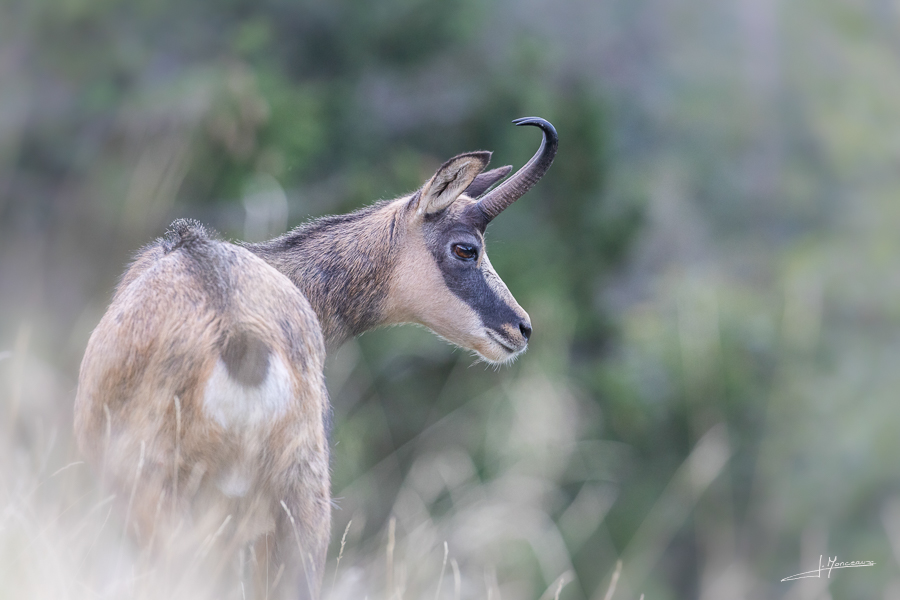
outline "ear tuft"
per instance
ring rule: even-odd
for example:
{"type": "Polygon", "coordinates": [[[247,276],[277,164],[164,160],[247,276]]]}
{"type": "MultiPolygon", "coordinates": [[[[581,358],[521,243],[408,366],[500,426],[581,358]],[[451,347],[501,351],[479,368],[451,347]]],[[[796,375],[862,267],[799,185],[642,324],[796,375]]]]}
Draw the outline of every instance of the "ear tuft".
{"type": "Polygon", "coordinates": [[[447,161],[437,170],[435,174],[422,188],[417,208],[417,214],[428,214],[437,212],[446,208],[456,200],[469,187],[490,161],[491,152],[485,151],[478,151],[459,155],[447,161]]]}

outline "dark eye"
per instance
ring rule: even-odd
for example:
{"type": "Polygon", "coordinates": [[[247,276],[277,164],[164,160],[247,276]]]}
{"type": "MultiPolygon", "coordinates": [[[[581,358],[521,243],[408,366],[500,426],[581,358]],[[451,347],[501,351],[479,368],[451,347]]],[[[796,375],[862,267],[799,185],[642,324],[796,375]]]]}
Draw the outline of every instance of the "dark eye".
{"type": "Polygon", "coordinates": [[[477,247],[467,244],[454,244],[452,247],[452,251],[458,259],[469,261],[474,260],[477,256],[477,247]]]}

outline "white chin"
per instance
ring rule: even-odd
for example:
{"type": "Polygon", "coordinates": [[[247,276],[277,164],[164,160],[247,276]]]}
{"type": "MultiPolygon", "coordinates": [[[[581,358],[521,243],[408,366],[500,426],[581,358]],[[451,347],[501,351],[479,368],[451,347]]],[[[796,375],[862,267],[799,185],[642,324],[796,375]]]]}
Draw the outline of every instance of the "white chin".
{"type": "Polygon", "coordinates": [[[491,364],[500,365],[514,361],[519,356],[524,353],[527,346],[514,350],[506,347],[493,340],[489,340],[487,344],[475,349],[478,355],[486,362],[491,364]]]}

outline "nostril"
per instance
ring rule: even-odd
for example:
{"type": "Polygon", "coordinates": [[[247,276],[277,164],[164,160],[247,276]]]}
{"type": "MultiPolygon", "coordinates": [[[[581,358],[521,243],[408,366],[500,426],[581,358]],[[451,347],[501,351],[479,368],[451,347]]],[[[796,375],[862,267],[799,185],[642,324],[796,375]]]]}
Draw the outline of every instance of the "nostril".
{"type": "Polygon", "coordinates": [[[532,328],[529,323],[525,322],[521,322],[519,326],[520,331],[527,342],[529,339],[532,332],[532,328]]]}

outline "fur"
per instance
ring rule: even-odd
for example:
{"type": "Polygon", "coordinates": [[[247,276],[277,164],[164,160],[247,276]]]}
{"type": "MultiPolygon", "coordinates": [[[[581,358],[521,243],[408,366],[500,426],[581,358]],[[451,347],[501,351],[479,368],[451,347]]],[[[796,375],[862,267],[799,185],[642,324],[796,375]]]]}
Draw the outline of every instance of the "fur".
{"type": "Polygon", "coordinates": [[[482,173],[490,158],[489,152],[472,152],[449,159],[416,193],[395,200],[380,202],[351,214],[315,220],[267,243],[238,245],[227,243],[195,221],[177,220],[164,237],[142,249],[123,276],[111,304],[90,339],[82,363],[75,405],[75,429],[80,448],[126,496],[126,527],[152,552],[189,572],[201,561],[213,580],[228,588],[225,566],[238,549],[251,545],[256,559],[250,594],[256,597],[318,597],[330,531],[328,423],[330,412],[323,372],[326,349],[377,326],[415,322],[494,363],[510,360],[526,349],[531,323],[492,267],[484,249],[485,214],[470,194],[479,195],[509,173],[509,167],[482,173]],[[456,251],[460,245],[473,251],[472,257],[456,251]]]}
{"type": "MultiPolygon", "coordinates": [[[[173,544],[186,557],[194,556],[203,540],[218,529],[228,515],[234,516],[219,538],[219,556],[226,556],[248,541],[268,534],[271,547],[270,579],[284,563],[283,589],[301,588],[311,597],[317,596],[330,530],[329,458],[325,422],[329,411],[323,373],[325,349],[317,317],[305,297],[286,277],[245,249],[211,238],[205,230],[178,221],[168,236],[143,250],[123,278],[110,307],[91,337],[82,364],[75,406],[75,429],[80,447],[129,498],[129,527],[145,545],[153,540],[172,549],[175,531],[189,531],[173,544]],[[271,398],[252,395],[263,362],[246,349],[266,347],[266,378],[277,364],[284,366],[271,398]],[[243,496],[235,497],[222,487],[237,470],[252,477],[243,496]],[[298,523],[305,556],[300,556],[282,499],[298,523]],[[276,403],[277,407],[240,410],[232,406],[239,400],[276,403]],[[248,411],[256,411],[257,421],[249,435],[246,427],[248,411]],[[233,348],[243,345],[243,357],[233,348]]],[[[256,577],[260,589],[275,582],[256,577]]]]}

